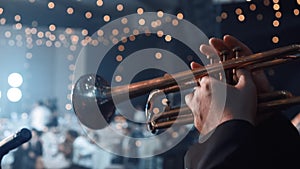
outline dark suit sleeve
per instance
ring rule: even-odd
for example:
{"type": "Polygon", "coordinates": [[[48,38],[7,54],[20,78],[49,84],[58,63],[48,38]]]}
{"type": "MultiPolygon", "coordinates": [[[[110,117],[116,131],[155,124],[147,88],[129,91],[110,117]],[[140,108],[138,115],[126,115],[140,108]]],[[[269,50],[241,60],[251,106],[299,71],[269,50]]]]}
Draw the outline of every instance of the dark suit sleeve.
{"type": "Polygon", "coordinates": [[[196,144],[190,147],[186,154],[185,159],[185,168],[188,169],[238,169],[250,169],[257,168],[253,165],[255,165],[254,131],[254,126],[248,122],[243,120],[232,120],[227,122],[226,122],[217,127],[206,141],[202,143],[196,144]]]}

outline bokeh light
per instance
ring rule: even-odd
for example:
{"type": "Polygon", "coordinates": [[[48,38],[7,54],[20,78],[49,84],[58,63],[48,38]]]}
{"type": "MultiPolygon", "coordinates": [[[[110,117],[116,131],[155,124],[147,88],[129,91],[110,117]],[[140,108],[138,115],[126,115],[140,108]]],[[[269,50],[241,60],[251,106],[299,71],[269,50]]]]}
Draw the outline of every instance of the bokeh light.
{"type": "Polygon", "coordinates": [[[20,89],[18,88],[10,88],[7,92],[7,96],[8,100],[12,102],[16,102],[20,101],[22,97],[22,93],[20,89]]]}
{"type": "Polygon", "coordinates": [[[23,78],[21,74],[17,73],[11,73],[8,77],[8,84],[12,87],[19,87],[21,86],[23,82],[23,78]]]}

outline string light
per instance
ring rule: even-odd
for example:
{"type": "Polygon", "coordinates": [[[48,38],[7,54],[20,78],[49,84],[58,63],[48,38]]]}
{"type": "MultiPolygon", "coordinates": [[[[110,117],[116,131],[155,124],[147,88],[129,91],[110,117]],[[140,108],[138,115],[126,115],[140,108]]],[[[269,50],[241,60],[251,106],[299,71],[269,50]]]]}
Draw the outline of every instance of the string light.
{"type": "Polygon", "coordinates": [[[279,43],[279,37],[277,36],[273,36],[272,38],[272,42],[276,44],[277,43],[279,43]]]}
{"type": "Polygon", "coordinates": [[[121,23],[123,24],[127,24],[128,20],[128,19],[124,17],[124,18],[121,19],[121,23]]]}
{"type": "Polygon", "coordinates": [[[92,17],[92,13],[89,11],[85,13],[85,18],[87,19],[91,19],[92,17]]]}
{"type": "Polygon", "coordinates": [[[173,39],[172,38],[170,35],[166,35],[165,37],[165,41],[168,42],[169,42],[173,39]]]}
{"type": "Polygon", "coordinates": [[[274,20],[273,22],[273,26],[276,27],[278,27],[280,23],[279,22],[278,20],[274,20]]]}
{"type": "Polygon", "coordinates": [[[118,75],[115,77],[115,81],[117,82],[121,82],[122,80],[122,76],[118,75]]]}
{"type": "Polygon", "coordinates": [[[50,9],[54,9],[55,7],[55,3],[53,2],[49,2],[48,5],[49,10],[50,9]]]}
{"type": "Polygon", "coordinates": [[[122,55],[117,55],[116,58],[117,61],[120,62],[123,60],[123,59],[122,55]]]}
{"type": "Polygon", "coordinates": [[[184,16],[183,15],[182,13],[178,13],[177,15],[177,19],[180,20],[182,20],[184,16]]]}
{"type": "Polygon", "coordinates": [[[256,9],[256,5],[255,4],[251,4],[249,7],[251,11],[255,11],[256,9]]]}
{"type": "Polygon", "coordinates": [[[119,45],[118,48],[119,51],[121,52],[125,50],[125,49],[124,45],[119,45]]]}
{"type": "Polygon", "coordinates": [[[221,17],[224,21],[228,16],[228,14],[226,12],[222,12],[221,15],[221,17]]]}
{"type": "Polygon", "coordinates": [[[145,25],[145,19],[142,18],[141,20],[140,18],[138,22],[140,23],[138,24],[142,26],[145,25]]]}
{"type": "Polygon", "coordinates": [[[235,11],[235,12],[237,15],[241,15],[242,13],[242,9],[241,8],[237,8],[235,11]]]}
{"type": "Polygon", "coordinates": [[[155,58],[157,59],[161,59],[162,58],[162,54],[160,52],[156,52],[158,53],[155,53],[155,58]]]}
{"type": "Polygon", "coordinates": [[[158,11],[157,14],[158,17],[161,18],[162,18],[164,14],[163,11],[158,11]]]}
{"type": "Polygon", "coordinates": [[[173,26],[177,26],[179,23],[177,19],[173,19],[172,22],[172,24],[173,26]]]}
{"type": "Polygon", "coordinates": [[[124,7],[122,4],[118,4],[117,7],[118,12],[119,11],[123,11],[124,7]]]}
{"type": "Polygon", "coordinates": [[[162,37],[164,34],[162,30],[158,30],[160,31],[157,31],[157,35],[158,37],[162,37]]]}
{"type": "Polygon", "coordinates": [[[245,20],[245,16],[243,15],[239,15],[238,18],[239,21],[243,22],[245,20]]]}
{"type": "Polygon", "coordinates": [[[74,13],[74,9],[72,7],[68,7],[70,8],[66,8],[68,9],[66,10],[69,15],[73,14],[74,13]]]}
{"type": "Polygon", "coordinates": [[[109,22],[110,20],[110,16],[109,15],[105,15],[103,18],[103,19],[105,22],[109,22]]]}
{"type": "Polygon", "coordinates": [[[280,5],[278,4],[274,4],[273,7],[274,10],[279,10],[280,9],[280,5]]]}
{"type": "Polygon", "coordinates": [[[299,10],[298,9],[294,9],[294,11],[293,11],[295,16],[298,16],[299,14],[299,10]]]}
{"type": "Polygon", "coordinates": [[[101,0],[97,0],[96,5],[100,7],[103,6],[103,1],[101,0]]]}
{"type": "Polygon", "coordinates": [[[55,31],[56,30],[56,26],[54,24],[50,24],[52,25],[49,25],[49,30],[51,31],[55,31]]]}
{"type": "Polygon", "coordinates": [[[19,22],[21,20],[21,16],[19,15],[15,15],[14,19],[15,19],[16,22],[19,22]]]}
{"type": "Polygon", "coordinates": [[[137,14],[142,15],[144,13],[144,9],[142,8],[138,8],[137,10],[137,14]]]}
{"type": "Polygon", "coordinates": [[[282,17],[282,13],[279,11],[278,10],[275,14],[276,18],[281,18],[282,17]]]}

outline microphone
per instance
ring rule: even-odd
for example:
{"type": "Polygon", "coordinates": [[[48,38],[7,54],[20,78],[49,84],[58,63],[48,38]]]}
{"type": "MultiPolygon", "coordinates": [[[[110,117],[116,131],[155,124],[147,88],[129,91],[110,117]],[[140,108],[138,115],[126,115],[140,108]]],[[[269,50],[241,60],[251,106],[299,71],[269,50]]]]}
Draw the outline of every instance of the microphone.
{"type": "Polygon", "coordinates": [[[11,150],[16,148],[23,144],[31,139],[32,135],[30,130],[26,128],[22,128],[21,130],[12,135],[7,137],[0,141],[0,154],[1,158],[11,150]]]}

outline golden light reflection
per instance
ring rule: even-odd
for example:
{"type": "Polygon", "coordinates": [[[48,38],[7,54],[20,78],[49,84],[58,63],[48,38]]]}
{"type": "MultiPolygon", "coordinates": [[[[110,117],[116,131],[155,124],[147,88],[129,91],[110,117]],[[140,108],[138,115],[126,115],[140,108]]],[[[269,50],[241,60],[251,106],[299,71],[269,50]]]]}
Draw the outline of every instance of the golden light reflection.
{"type": "Polygon", "coordinates": [[[119,32],[117,29],[113,29],[112,31],[112,35],[116,36],[120,33],[119,32]]]}
{"type": "Polygon", "coordinates": [[[39,38],[43,38],[44,36],[44,32],[41,31],[37,33],[37,35],[39,38]]]}
{"type": "Polygon", "coordinates": [[[0,8],[0,15],[3,14],[4,10],[3,8],[0,8]]]}
{"type": "Polygon", "coordinates": [[[66,110],[71,110],[72,108],[72,104],[66,104],[65,107],[66,110]]]}
{"type": "Polygon", "coordinates": [[[158,53],[155,53],[155,58],[157,59],[161,59],[162,58],[162,54],[160,52],[156,52],[158,53]]]}
{"type": "Polygon", "coordinates": [[[21,23],[17,23],[15,26],[17,30],[23,29],[22,28],[22,24],[21,23]]]}
{"type": "Polygon", "coordinates": [[[128,19],[124,17],[124,18],[121,19],[121,23],[123,24],[127,24],[128,20],[128,19]]]}
{"type": "Polygon", "coordinates": [[[172,22],[172,24],[173,26],[177,26],[179,23],[177,19],[173,19],[172,22]]]}
{"type": "Polygon", "coordinates": [[[276,18],[281,18],[282,17],[282,13],[279,11],[278,10],[275,14],[276,18]]]}
{"type": "Polygon", "coordinates": [[[278,20],[274,20],[273,23],[273,25],[274,27],[278,27],[280,23],[278,20]]]}
{"type": "Polygon", "coordinates": [[[235,11],[235,12],[237,15],[241,15],[242,13],[242,9],[241,8],[237,8],[235,11]]]}
{"type": "Polygon", "coordinates": [[[96,5],[100,7],[101,6],[103,5],[103,1],[101,0],[97,0],[96,5]]]}
{"type": "Polygon", "coordinates": [[[70,13],[70,15],[74,13],[74,9],[72,7],[68,7],[70,8],[66,8],[68,9],[66,10],[69,15],[70,13]]]}
{"type": "Polygon", "coordinates": [[[274,43],[278,43],[279,41],[279,37],[275,36],[272,38],[272,42],[274,43]]]}
{"type": "Polygon", "coordinates": [[[145,21],[146,23],[145,19],[141,18],[143,19],[139,19],[138,23],[140,23],[138,24],[142,26],[145,25],[145,21]]]}
{"type": "Polygon", "coordinates": [[[65,34],[72,34],[73,30],[70,28],[66,28],[65,32],[67,33],[65,34]]]}
{"type": "Polygon", "coordinates": [[[85,13],[85,18],[87,19],[91,19],[92,17],[92,13],[89,11],[85,13]]]}
{"type": "Polygon", "coordinates": [[[164,34],[162,30],[158,30],[160,31],[157,31],[157,35],[158,37],[162,37],[164,34]]]}
{"type": "Polygon", "coordinates": [[[133,41],[137,38],[133,35],[130,35],[129,38],[130,41],[133,41]]]}
{"type": "Polygon", "coordinates": [[[279,10],[280,9],[280,5],[278,4],[274,4],[273,7],[274,10],[279,10]]]}
{"type": "Polygon", "coordinates": [[[109,22],[110,20],[110,16],[109,15],[105,15],[103,18],[103,19],[105,22],[109,22]]]}
{"type": "Polygon", "coordinates": [[[81,32],[81,33],[83,36],[87,36],[88,34],[88,30],[87,29],[83,29],[81,32]]]}
{"type": "Polygon", "coordinates": [[[49,2],[48,5],[49,10],[50,9],[54,9],[55,7],[55,6],[54,2],[49,2]]]}
{"type": "Polygon", "coordinates": [[[256,9],[256,5],[255,4],[251,4],[249,7],[249,8],[251,11],[255,11],[256,9]]]}
{"type": "Polygon", "coordinates": [[[124,27],[126,28],[123,28],[123,32],[126,34],[127,34],[131,31],[130,30],[128,27],[124,27]]]}
{"type": "Polygon", "coordinates": [[[142,8],[138,8],[137,10],[137,14],[142,15],[144,13],[144,9],[142,8]]]}
{"type": "Polygon", "coordinates": [[[295,16],[298,16],[299,14],[299,10],[298,9],[294,9],[294,11],[293,11],[295,16]]]}
{"type": "Polygon", "coordinates": [[[115,81],[117,82],[121,82],[122,80],[122,76],[118,75],[115,77],[115,81]]]}
{"type": "Polygon", "coordinates": [[[135,36],[139,35],[139,30],[138,29],[134,29],[133,31],[133,35],[135,35],[135,36]]]}
{"type": "Polygon", "coordinates": [[[5,25],[6,21],[6,19],[5,18],[1,18],[0,20],[0,24],[3,25],[5,25]]]}
{"type": "Polygon", "coordinates": [[[49,36],[49,40],[54,41],[56,40],[56,36],[52,34],[52,35],[49,36]]]}
{"type": "Polygon", "coordinates": [[[121,40],[124,44],[125,43],[127,42],[127,37],[122,37],[121,40]]]}
{"type": "Polygon", "coordinates": [[[162,18],[164,14],[163,11],[158,11],[157,14],[158,17],[161,18],[162,18]]]}
{"type": "Polygon", "coordinates": [[[49,25],[49,30],[51,31],[55,31],[56,30],[56,26],[54,24],[50,24],[52,25],[49,25]]]}
{"type": "Polygon", "coordinates": [[[121,52],[125,50],[125,49],[124,45],[119,45],[118,48],[119,51],[121,52]]]}
{"type": "Polygon", "coordinates": [[[122,55],[117,55],[116,58],[117,61],[120,62],[123,60],[123,59],[122,55]]]}
{"type": "Polygon", "coordinates": [[[165,41],[168,42],[169,42],[173,39],[172,38],[170,35],[166,35],[165,37],[165,41]]]}
{"type": "Polygon", "coordinates": [[[19,22],[21,20],[21,16],[19,15],[15,15],[14,19],[15,19],[16,22],[19,22]]]}
{"type": "Polygon", "coordinates": [[[238,18],[239,21],[243,22],[245,20],[245,16],[243,15],[239,15],[238,18]]]}
{"type": "Polygon", "coordinates": [[[123,4],[118,4],[116,8],[117,8],[117,11],[123,11],[124,7],[123,4]]]}
{"type": "Polygon", "coordinates": [[[223,19],[227,19],[228,15],[227,12],[222,12],[221,15],[222,20],[223,19]]]}
{"type": "Polygon", "coordinates": [[[184,17],[183,13],[178,13],[177,15],[177,19],[180,20],[182,20],[184,17]]]}
{"type": "Polygon", "coordinates": [[[104,34],[103,30],[99,29],[97,32],[97,35],[100,37],[104,35],[104,34]]]}

